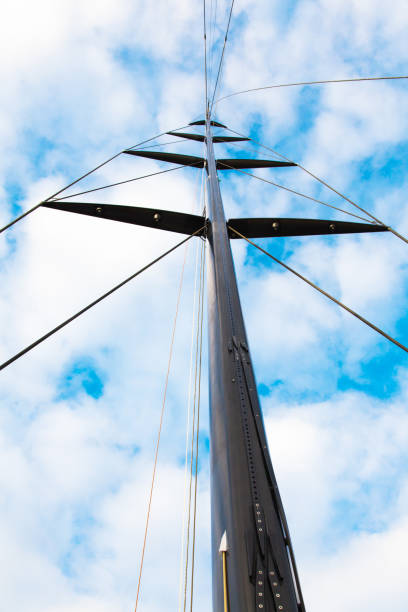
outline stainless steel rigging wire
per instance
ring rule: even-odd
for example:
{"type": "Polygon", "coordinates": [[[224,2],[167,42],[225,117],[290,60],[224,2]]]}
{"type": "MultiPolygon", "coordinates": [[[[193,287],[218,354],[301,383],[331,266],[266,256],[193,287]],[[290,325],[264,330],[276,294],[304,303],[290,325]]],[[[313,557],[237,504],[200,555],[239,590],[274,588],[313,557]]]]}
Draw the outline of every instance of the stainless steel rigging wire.
{"type": "MultiPolygon", "coordinates": [[[[186,601],[187,579],[187,575],[184,571],[185,549],[185,544],[188,540],[189,536],[189,530],[186,534],[186,520],[191,507],[191,494],[188,496],[188,463],[190,432],[191,411],[192,405],[193,377],[193,369],[195,376],[196,367],[193,367],[193,359],[194,347],[196,347],[195,356],[197,353],[197,343],[194,341],[196,325],[198,325],[198,308],[196,322],[196,304],[199,304],[199,295],[197,301],[198,286],[197,282],[199,271],[199,247],[203,248],[201,240],[196,246],[196,251],[194,271],[194,282],[191,332],[189,368],[188,387],[188,395],[186,417],[185,451],[184,466],[184,487],[183,518],[181,534],[181,546],[179,576],[179,589],[178,612],[182,612],[183,600],[183,592],[184,594],[184,602],[186,601]]],[[[204,177],[205,169],[203,168],[201,175],[201,182],[198,209],[192,212],[197,213],[202,207],[204,191],[204,177]]],[[[194,437],[194,425],[191,430],[191,436],[194,437]]],[[[188,557],[186,557],[186,566],[188,563],[188,557]]],[[[201,280],[201,266],[200,268],[200,282],[201,280]]],[[[195,357],[194,364],[198,361],[195,357]]],[[[190,470],[190,482],[191,480],[191,468],[190,470]]]]}
{"type": "MultiPolygon", "coordinates": [[[[203,241],[197,247],[195,272],[193,314],[195,314],[197,304],[197,318],[193,318],[191,346],[190,361],[189,384],[189,392],[187,416],[185,460],[185,495],[183,509],[185,513],[183,517],[182,544],[180,567],[179,603],[178,608],[179,612],[186,612],[188,581],[188,574],[190,547],[190,535],[193,468],[194,450],[194,442],[196,423],[197,395],[197,384],[198,366],[200,317],[201,297],[204,290],[203,283],[203,241]],[[189,422],[191,402],[191,398],[193,399],[192,404],[192,410],[193,414],[191,432],[190,466],[188,470],[189,430],[189,422]],[[193,369],[193,351],[195,345],[195,349],[194,368],[193,369]],[[184,539],[186,541],[185,560],[184,557],[184,539]],[[200,253],[200,263],[198,262],[199,246],[201,247],[200,253]],[[187,486],[187,472],[189,472],[189,483],[187,486]],[[199,272],[199,283],[197,287],[197,278],[199,272]],[[192,378],[193,370],[194,369],[194,384],[192,378]],[[198,293],[196,302],[196,292],[198,293]]],[[[201,175],[201,182],[199,204],[201,207],[203,200],[205,183],[204,178],[205,169],[203,169],[201,175]]]]}
{"type": "Polygon", "coordinates": [[[391,80],[408,79],[408,76],[385,76],[381,77],[366,77],[346,79],[328,80],[303,82],[279,84],[239,91],[222,97],[216,100],[217,103],[228,98],[246,93],[270,89],[289,87],[314,85],[325,84],[342,83],[355,82],[368,81],[391,80]]]}
{"type": "Polygon", "coordinates": [[[195,163],[186,165],[185,164],[164,170],[133,178],[99,187],[68,195],[61,198],[55,198],[51,200],[47,200],[41,203],[40,205],[48,201],[53,202],[64,200],[64,201],[70,198],[81,195],[97,191],[103,190],[108,188],[117,186],[158,175],[166,173],[183,168],[190,167],[195,163]]]}
{"type": "MultiPolygon", "coordinates": [[[[199,415],[201,379],[201,362],[202,340],[200,344],[200,336],[202,338],[202,324],[203,314],[202,309],[203,305],[204,285],[205,244],[203,241],[201,245],[200,270],[200,275],[198,297],[198,306],[196,336],[195,366],[194,379],[193,416],[190,457],[188,503],[186,554],[185,570],[184,575],[184,589],[183,612],[186,612],[187,606],[188,576],[188,572],[190,561],[190,547],[191,515],[192,487],[194,472],[194,457],[195,453],[194,448],[199,429],[199,415]]],[[[193,503],[193,534],[192,538],[193,544],[193,549],[195,552],[195,545],[194,541],[195,535],[195,522],[196,510],[193,503]]],[[[191,555],[191,576],[193,572],[193,555],[191,555]]],[[[190,585],[190,598],[193,585],[193,581],[191,577],[190,585]]]]}
{"type": "Polygon", "coordinates": [[[203,0],[203,18],[204,40],[204,68],[205,90],[205,113],[207,112],[208,98],[208,87],[207,64],[207,45],[206,22],[206,0],[203,0]]]}
{"type": "Polygon", "coordinates": [[[209,19],[209,29],[208,52],[208,79],[209,85],[211,88],[212,72],[212,64],[213,54],[210,52],[213,48],[214,23],[213,18],[213,0],[210,0],[209,19]]]}
{"type": "MultiPolygon", "coordinates": [[[[403,241],[408,244],[408,239],[363,208],[322,179],[310,171],[300,164],[284,156],[273,149],[251,138],[249,139],[259,146],[275,154],[286,161],[294,163],[302,170],[321,184],[362,212],[371,218],[376,223],[386,228],[390,232],[403,241]]],[[[231,132],[241,136],[245,136],[229,128],[226,128],[231,132]]],[[[353,213],[345,213],[351,215],[353,213]]]]}
{"type": "Polygon", "coordinates": [[[141,559],[139,571],[137,591],[134,611],[136,612],[138,606],[144,562],[148,531],[150,519],[152,502],[158,462],[158,457],[164,416],[169,378],[173,354],[174,343],[180,303],[183,284],[185,267],[187,256],[187,248],[186,248],[181,272],[177,298],[176,307],[171,337],[167,368],[163,393],[162,404],[157,437],[152,476],[148,502],[141,559]]]}
{"type": "Polygon", "coordinates": [[[283,190],[293,194],[315,202],[353,217],[357,218],[366,222],[374,224],[370,219],[364,218],[360,216],[337,207],[328,203],[302,193],[282,185],[259,176],[237,168],[232,167],[227,164],[223,163],[225,167],[257,179],[263,182],[270,184],[283,190]]]}
{"type": "Polygon", "coordinates": [[[214,100],[218,85],[222,66],[224,58],[225,51],[230,25],[234,3],[235,0],[232,0],[229,15],[225,36],[224,41],[223,47],[219,64],[216,80],[213,93],[212,99],[210,107],[210,112],[211,112],[214,104],[214,100]]]}
{"type": "Polygon", "coordinates": [[[365,324],[366,325],[384,337],[392,343],[408,353],[408,348],[397,340],[369,321],[325,291],[301,274],[252,241],[230,226],[228,226],[230,230],[243,239],[277,263],[312,287],[365,324]]]}
{"type": "Polygon", "coordinates": [[[217,17],[218,5],[218,0],[211,0],[210,7],[210,29],[209,52],[209,86],[210,90],[213,83],[214,71],[214,60],[215,56],[214,49],[216,42],[217,17]]]}
{"type": "MultiPolygon", "coordinates": [[[[70,183],[47,198],[38,203],[34,206],[20,215],[0,229],[0,233],[6,230],[22,219],[30,214],[40,207],[44,203],[53,200],[58,195],[65,191],[79,182],[121,155],[124,150],[117,153],[70,183]]],[[[168,133],[167,131],[162,133],[134,145],[127,150],[133,149],[168,133]]],[[[185,125],[171,131],[178,131],[189,126],[185,125]]]]}
{"type": "Polygon", "coordinates": [[[198,234],[205,228],[203,227],[198,230],[174,246],[134,273],[92,302],[58,325],[54,328],[26,347],[9,359],[0,365],[0,370],[4,369],[18,359],[27,353],[64,327],[97,304],[142,273],[165,257],[198,234]]]}
{"type": "Polygon", "coordinates": [[[200,428],[200,413],[201,391],[202,358],[203,338],[204,303],[205,266],[206,241],[202,241],[202,258],[201,281],[201,298],[199,322],[199,358],[198,373],[197,410],[196,436],[195,447],[195,474],[194,491],[193,514],[192,550],[191,565],[190,605],[190,612],[193,612],[194,581],[195,561],[196,535],[197,501],[198,477],[199,438],[200,428]]]}

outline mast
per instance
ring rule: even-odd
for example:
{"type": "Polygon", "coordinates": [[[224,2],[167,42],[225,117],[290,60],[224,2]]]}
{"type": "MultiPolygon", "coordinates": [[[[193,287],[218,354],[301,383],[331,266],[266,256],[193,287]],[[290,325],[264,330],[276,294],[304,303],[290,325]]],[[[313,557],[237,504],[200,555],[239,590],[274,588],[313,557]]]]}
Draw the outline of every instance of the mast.
{"type": "Polygon", "coordinates": [[[206,124],[209,217],[208,236],[209,244],[208,301],[211,461],[213,611],[225,612],[225,588],[227,588],[228,610],[235,612],[246,612],[253,610],[301,612],[304,608],[286,521],[269,454],[254,374],[247,340],[216,166],[210,117],[207,111],[206,124]],[[226,557],[226,581],[219,549],[224,533],[228,543],[226,557]]]}

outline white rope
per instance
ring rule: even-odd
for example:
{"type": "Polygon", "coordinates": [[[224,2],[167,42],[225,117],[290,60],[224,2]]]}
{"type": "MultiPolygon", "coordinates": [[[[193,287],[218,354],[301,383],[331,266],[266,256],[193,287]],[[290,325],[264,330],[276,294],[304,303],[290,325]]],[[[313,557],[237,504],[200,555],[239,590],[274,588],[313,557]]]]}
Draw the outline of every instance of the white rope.
{"type": "Polygon", "coordinates": [[[193,610],[194,582],[195,562],[196,536],[197,508],[198,472],[199,445],[200,423],[201,386],[202,360],[203,320],[204,322],[204,296],[205,274],[206,248],[206,242],[202,242],[202,248],[201,287],[200,305],[199,314],[199,336],[198,341],[199,345],[198,350],[199,359],[197,381],[198,390],[197,391],[197,414],[196,425],[195,448],[195,474],[193,511],[192,544],[191,572],[190,595],[190,612],[194,611],[193,610]]]}
{"type": "MultiPolygon", "coordinates": [[[[197,242],[195,260],[194,285],[192,315],[190,352],[189,368],[188,397],[186,413],[185,459],[184,460],[184,488],[183,511],[183,519],[181,533],[181,546],[179,576],[179,597],[178,610],[181,612],[183,595],[185,553],[186,537],[187,503],[187,494],[188,486],[187,482],[188,476],[188,451],[190,444],[190,432],[192,389],[193,361],[194,340],[195,330],[195,319],[194,315],[196,308],[196,301],[198,270],[198,266],[199,242],[197,242]]],[[[203,200],[204,169],[201,175],[201,183],[199,201],[199,207],[201,207],[202,198],[203,200]]]]}

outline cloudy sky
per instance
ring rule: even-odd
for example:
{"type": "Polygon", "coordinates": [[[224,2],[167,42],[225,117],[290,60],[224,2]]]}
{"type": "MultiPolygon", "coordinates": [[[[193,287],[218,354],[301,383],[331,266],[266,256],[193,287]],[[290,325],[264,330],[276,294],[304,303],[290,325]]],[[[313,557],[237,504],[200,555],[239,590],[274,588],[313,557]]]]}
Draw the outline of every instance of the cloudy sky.
{"type": "MultiPolygon", "coordinates": [[[[184,247],[1,373],[0,454],[1,607],[11,612],[127,612],[134,609],[145,517],[175,308],[185,251],[184,247]]],[[[235,240],[233,248],[242,299],[273,460],[291,528],[307,609],[314,612],[405,611],[408,606],[407,572],[408,518],[408,373],[405,354],[258,253],[235,240]]],[[[118,151],[203,116],[204,105],[202,3],[185,0],[3,1],[0,28],[0,226],[118,151]]],[[[216,105],[217,118],[307,167],[399,231],[408,234],[406,156],[408,152],[407,82],[395,81],[268,90],[229,98],[216,105]]],[[[408,11],[404,0],[394,0],[392,10],[379,0],[257,0],[236,0],[219,91],[220,96],[248,88],[296,81],[406,74],[408,11]]],[[[178,241],[176,235],[41,208],[0,237],[1,362],[178,241]]],[[[177,608],[184,486],[184,461],[197,242],[189,242],[139,608],[145,612],[177,608]]],[[[407,246],[391,234],[263,240],[262,245],[403,342],[408,343],[406,312],[408,299],[407,246]]],[[[241,174],[223,173],[221,183],[227,216],[299,216],[347,220],[346,216],[241,174]]],[[[200,170],[186,169],[85,196],[82,201],[119,203],[193,212],[202,209],[200,170]]],[[[207,374],[204,366],[198,500],[198,534],[195,609],[199,612],[210,609],[209,491],[207,374]]],[[[81,183],[79,191],[165,169],[157,162],[122,156],[81,183]]],[[[230,2],[207,0],[210,91],[214,84],[230,2]]],[[[346,204],[298,169],[256,171],[259,175],[338,206],[346,204]]],[[[257,146],[217,147],[222,156],[271,156],[257,146]]],[[[202,154],[200,143],[162,144],[162,150],[202,154]]],[[[169,143],[171,136],[150,143],[169,143]]]]}

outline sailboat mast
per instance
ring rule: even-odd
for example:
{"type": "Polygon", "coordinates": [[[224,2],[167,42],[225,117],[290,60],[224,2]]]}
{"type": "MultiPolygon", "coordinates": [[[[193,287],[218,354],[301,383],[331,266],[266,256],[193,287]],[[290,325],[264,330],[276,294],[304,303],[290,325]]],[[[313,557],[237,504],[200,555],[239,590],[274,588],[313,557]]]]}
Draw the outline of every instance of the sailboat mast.
{"type": "MultiPolygon", "coordinates": [[[[388,231],[385,225],[309,219],[243,218],[226,221],[223,206],[217,168],[223,171],[246,168],[295,167],[295,163],[289,161],[235,158],[231,159],[215,159],[213,143],[244,141],[248,138],[212,134],[212,126],[227,127],[212,120],[207,108],[206,119],[190,122],[190,126],[205,125],[205,134],[172,131],[167,134],[206,144],[206,157],[166,152],[129,149],[122,153],[194,168],[207,168],[208,217],[173,211],[120,205],[82,202],[46,201],[41,205],[50,208],[184,234],[189,236],[11,358],[0,367],[4,368],[181,245],[194,236],[206,237],[209,241],[208,306],[210,402],[213,606],[214,612],[305,612],[290,536],[268,449],[260,404],[248,346],[230,245],[230,237],[237,236],[242,238],[298,236],[388,231]]],[[[361,320],[367,321],[346,307],[361,320]]]]}
{"type": "Polygon", "coordinates": [[[301,612],[304,608],[286,522],[268,450],[262,416],[245,330],[214,154],[211,119],[207,111],[206,124],[206,136],[208,183],[209,253],[208,288],[211,468],[213,612],[247,612],[253,610],[260,612],[301,612]]]}

